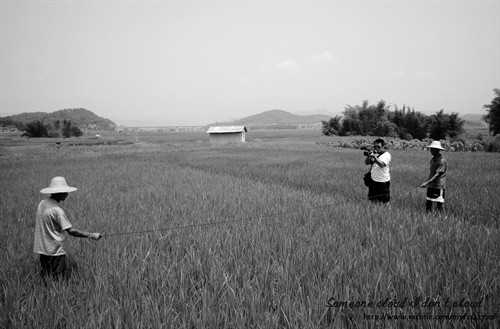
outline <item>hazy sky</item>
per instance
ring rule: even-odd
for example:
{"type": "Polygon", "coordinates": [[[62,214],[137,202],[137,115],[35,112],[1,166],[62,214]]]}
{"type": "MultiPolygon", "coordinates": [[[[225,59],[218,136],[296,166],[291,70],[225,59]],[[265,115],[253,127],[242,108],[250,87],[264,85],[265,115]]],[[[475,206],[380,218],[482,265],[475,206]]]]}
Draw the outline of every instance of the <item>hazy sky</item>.
{"type": "Polygon", "coordinates": [[[256,114],[270,109],[279,109],[291,112],[325,109],[340,113],[347,104],[360,105],[365,98],[371,105],[382,99],[401,108],[405,104],[428,114],[437,111],[486,114],[483,105],[492,102],[494,88],[500,88],[500,1],[281,1],[210,2],[136,1],[1,1],[1,116],[34,111],[50,112],[67,108],[85,108],[118,124],[167,125],[199,125],[256,114]]]}

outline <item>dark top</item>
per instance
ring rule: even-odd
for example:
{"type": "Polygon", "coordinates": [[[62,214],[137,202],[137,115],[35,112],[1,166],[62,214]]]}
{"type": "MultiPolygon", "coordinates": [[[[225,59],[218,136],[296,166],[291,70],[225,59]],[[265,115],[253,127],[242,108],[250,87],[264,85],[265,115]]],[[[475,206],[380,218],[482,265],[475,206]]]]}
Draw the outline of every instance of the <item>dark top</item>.
{"type": "Polygon", "coordinates": [[[447,163],[446,159],[441,156],[440,154],[438,158],[432,158],[430,162],[430,172],[429,179],[430,179],[437,173],[442,173],[437,179],[427,185],[431,188],[445,189],[446,187],[446,179],[447,163]]]}

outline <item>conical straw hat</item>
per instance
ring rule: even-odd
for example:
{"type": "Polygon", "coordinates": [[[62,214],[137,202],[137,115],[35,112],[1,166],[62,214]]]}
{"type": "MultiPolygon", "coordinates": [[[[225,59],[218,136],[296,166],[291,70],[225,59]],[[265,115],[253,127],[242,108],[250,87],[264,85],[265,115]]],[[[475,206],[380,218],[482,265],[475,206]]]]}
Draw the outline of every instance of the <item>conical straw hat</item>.
{"type": "Polygon", "coordinates": [[[77,190],[77,188],[68,186],[66,181],[64,177],[54,177],[51,181],[50,187],[42,189],[40,192],[44,194],[66,193],[73,192],[77,190]]]}
{"type": "Polygon", "coordinates": [[[440,142],[441,141],[434,141],[429,145],[424,148],[433,148],[442,150],[446,151],[447,150],[443,148],[440,142]]]}

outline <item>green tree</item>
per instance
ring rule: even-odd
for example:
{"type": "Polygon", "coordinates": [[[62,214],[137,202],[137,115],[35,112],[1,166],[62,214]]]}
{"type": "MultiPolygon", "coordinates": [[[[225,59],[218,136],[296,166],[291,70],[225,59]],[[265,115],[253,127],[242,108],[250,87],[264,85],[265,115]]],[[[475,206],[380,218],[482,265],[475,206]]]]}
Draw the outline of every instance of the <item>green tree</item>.
{"type": "Polygon", "coordinates": [[[489,131],[494,135],[500,134],[500,89],[494,89],[495,96],[490,104],[484,105],[483,108],[487,110],[488,114],[483,117],[483,120],[487,122],[489,126],[489,131]]]}
{"type": "Polygon", "coordinates": [[[25,133],[23,133],[23,136],[27,136],[31,138],[42,137],[49,137],[48,130],[47,126],[43,125],[43,121],[34,121],[32,122],[27,124],[25,129],[25,133]]]}
{"type": "Polygon", "coordinates": [[[72,136],[71,126],[71,122],[72,121],[64,119],[66,120],[63,120],[62,133],[62,134],[64,138],[68,138],[72,136]]]}
{"type": "Polygon", "coordinates": [[[60,120],[56,120],[54,123],[54,126],[55,130],[59,131],[61,127],[60,120]]]}
{"type": "Polygon", "coordinates": [[[385,122],[379,124],[381,118],[386,118],[385,120],[392,115],[388,108],[384,100],[380,100],[376,105],[370,105],[366,99],[361,106],[346,106],[344,113],[343,111],[344,117],[339,134],[340,135],[378,135],[378,131],[382,130],[387,131],[393,134],[392,124],[388,126],[385,122]]]}
{"type": "Polygon", "coordinates": [[[455,138],[464,133],[465,133],[464,125],[465,121],[459,117],[459,114],[453,112],[449,115],[447,115],[448,126],[447,135],[451,138],[455,138]]]}
{"type": "Polygon", "coordinates": [[[396,125],[392,123],[384,116],[382,116],[377,122],[374,131],[373,131],[375,136],[378,136],[397,137],[397,129],[396,125]]]}
{"type": "Polygon", "coordinates": [[[327,136],[334,135],[338,135],[341,127],[340,124],[341,117],[337,115],[329,120],[330,121],[326,121],[322,120],[322,134],[327,136]]]}
{"type": "Polygon", "coordinates": [[[61,136],[61,127],[60,122],[61,121],[57,120],[56,121],[52,123],[49,127],[50,128],[49,135],[50,137],[54,137],[57,138],[61,136]]]}
{"type": "Polygon", "coordinates": [[[339,133],[340,136],[359,135],[361,134],[361,127],[360,120],[358,112],[359,110],[359,106],[355,106],[347,105],[343,113],[344,117],[342,121],[339,133]]]}
{"type": "Polygon", "coordinates": [[[445,114],[443,109],[431,116],[430,121],[430,138],[437,140],[444,139],[447,137],[451,138],[455,138],[465,132],[464,125],[464,120],[460,118],[458,113],[445,114]]]}
{"type": "Polygon", "coordinates": [[[14,125],[14,122],[11,118],[7,117],[0,117],[0,126],[2,126],[7,127],[5,126],[10,126],[14,125]]]}
{"type": "Polygon", "coordinates": [[[423,139],[427,137],[428,129],[429,128],[428,121],[430,120],[429,116],[422,113],[413,109],[408,108],[404,104],[402,110],[398,110],[397,106],[392,116],[389,116],[389,120],[396,126],[397,133],[400,138],[409,140],[414,138],[419,139],[423,139]]]}
{"type": "Polygon", "coordinates": [[[413,129],[410,130],[414,138],[421,140],[427,138],[428,131],[429,125],[429,117],[426,115],[420,112],[414,112],[415,114],[415,119],[413,129]]]}
{"type": "Polygon", "coordinates": [[[445,116],[444,111],[442,108],[440,111],[439,111],[435,114],[431,116],[430,134],[430,138],[434,140],[438,140],[445,139],[447,134],[448,126],[448,122],[445,116]]]}
{"type": "Polygon", "coordinates": [[[71,135],[75,137],[79,137],[83,135],[83,133],[79,127],[75,126],[71,126],[71,135]]]}
{"type": "Polygon", "coordinates": [[[68,138],[74,136],[74,137],[78,137],[83,135],[83,133],[77,126],[73,125],[72,124],[70,120],[63,120],[62,128],[61,132],[63,137],[66,138],[68,138]]]}
{"type": "Polygon", "coordinates": [[[361,129],[359,120],[354,117],[350,116],[344,116],[339,133],[339,136],[345,136],[360,135],[361,133],[361,129]]]}
{"type": "MultiPolygon", "coordinates": [[[[390,111],[384,100],[380,100],[376,105],[370,105],[365,99],[361,106],[355,106],[347,105],[343,113],[344,117],[341,123],[338,135],[343,136],[359,135],[366,136],[398,137],[404,139],[410,140],[416,138],[421,140],[428,137],[429,132],[431,138],[438,140],[448,138],[455,138],[464,133],[464,121],[459,117],[458,113],[446,114],[441,110],[432,116],[428,116],[404,105],[401,111],[396,106],[395,111],[390,111]]],[[[324,126],[325,132],[330,133],[331,129],[325,121],[324,126]]]]}

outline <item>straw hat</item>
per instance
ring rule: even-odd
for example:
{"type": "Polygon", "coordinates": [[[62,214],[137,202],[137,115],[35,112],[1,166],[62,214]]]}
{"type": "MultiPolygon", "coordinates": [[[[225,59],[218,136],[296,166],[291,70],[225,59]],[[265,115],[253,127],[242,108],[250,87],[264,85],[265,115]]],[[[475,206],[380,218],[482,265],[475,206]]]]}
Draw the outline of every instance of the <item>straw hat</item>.
{"type": "Polygon", "coordinates": [[[424,147],[427,148],[433,148],[446,151],[447,150],[443,148],[440,142],[441,141],[431,141],[433,142],[429,145],[424,147]]]}
{"type": "Polygon", "coordinates": [[[77,188],[68,186],[64,177],[54,177],[51,181],[50,187],[42,189],[40,192],[44,194],[66,193],[77,191],[77,188]]]}

